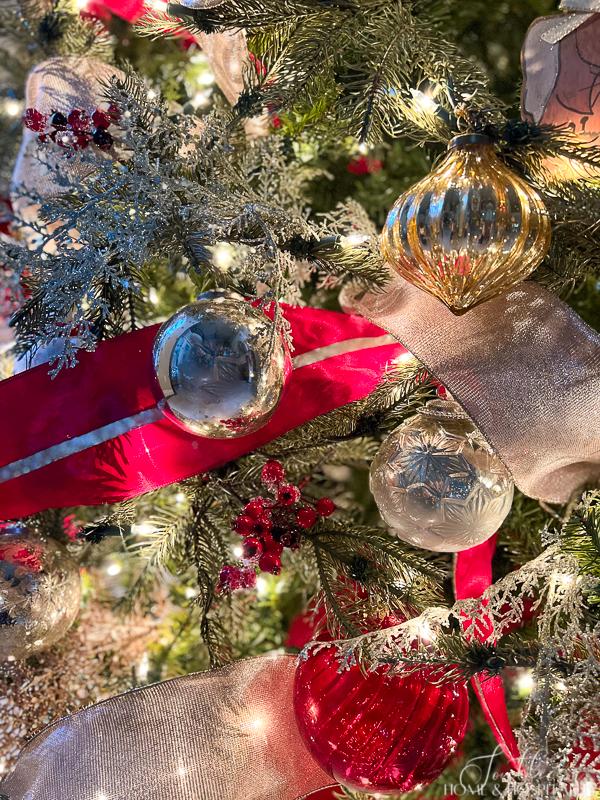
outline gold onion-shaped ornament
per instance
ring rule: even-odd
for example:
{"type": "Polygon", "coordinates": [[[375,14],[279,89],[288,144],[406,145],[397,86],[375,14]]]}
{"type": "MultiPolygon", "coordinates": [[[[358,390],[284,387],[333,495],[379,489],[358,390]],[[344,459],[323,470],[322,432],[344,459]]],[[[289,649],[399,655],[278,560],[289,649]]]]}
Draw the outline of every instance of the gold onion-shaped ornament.
{"type": "Polygon", "coordinates": [[[447,156],[438,168],[399,197],[389,214],[381,238],[382,257],[407,281],[438,298],[457,314],[504,293],[527,277],[542,261],[549,249],[551,230],[548,213],[538,193],[503,163],[496,154],[492,140],[481,134],[460,135],[451,140],[447,156]]]}

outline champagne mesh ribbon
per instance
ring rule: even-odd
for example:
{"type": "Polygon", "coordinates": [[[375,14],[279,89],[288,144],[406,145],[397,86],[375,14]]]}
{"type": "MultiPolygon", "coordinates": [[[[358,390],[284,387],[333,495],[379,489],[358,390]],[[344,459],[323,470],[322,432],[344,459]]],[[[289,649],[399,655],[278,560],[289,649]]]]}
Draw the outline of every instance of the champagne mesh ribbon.
{"type": "Polygon", "coordinates": [[[219,800],[293,800],[332,784],[331,778],[318,767],[305,748],[293,720],[293,696],[294,656],[260,657],[236,663],[212,672],[191,675],[117,696],[50,725],[26,746],[12,771],[0,784],[0,793],[12,800],[219,800]]]}
{"type": "Polygon", "coordinates": [[[452,394],[464,408],[511,471],[517,486],[527,495],[550,502],[566,502],[578,487],[600,479],[600,336],[582,321],[580,317],[551,293],[532,282],[526,282],[506,295],[481,305],[458,318],[436,299],[397,277],[385,293],[354,298],[354,310],[395,336],[452,394]]]}

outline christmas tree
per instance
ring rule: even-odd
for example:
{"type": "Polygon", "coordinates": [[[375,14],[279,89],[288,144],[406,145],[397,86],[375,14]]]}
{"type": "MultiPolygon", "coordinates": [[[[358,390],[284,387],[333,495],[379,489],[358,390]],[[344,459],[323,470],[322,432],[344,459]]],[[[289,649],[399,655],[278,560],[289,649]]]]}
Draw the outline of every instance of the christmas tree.
{"type": "Polygon", "coordinates": [[[181,0],[5,0],[0,11],[0,207],[2,434],[0,438],[0,797],[10,800],[268,800],[399,797],[589,800],[600,795],[600,402],[600,145],[600,2],[594,0],[513,0],[181,0]]]}

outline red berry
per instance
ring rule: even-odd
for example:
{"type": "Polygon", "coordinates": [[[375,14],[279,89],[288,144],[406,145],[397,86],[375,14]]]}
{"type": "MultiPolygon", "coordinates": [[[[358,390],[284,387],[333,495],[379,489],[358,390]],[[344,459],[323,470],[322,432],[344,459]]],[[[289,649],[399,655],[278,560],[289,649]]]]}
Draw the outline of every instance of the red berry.
{"type": "Polygon", "coordinates": [[[269,498],[257,497],[250,501],[244,508],[244,513],[256,519],[261,518],[268,515],[269,510],[272,506],[272,502],[269,498]]]}
{"type": "Polygon", "coordinates": [[[256,574],[254,569],[248,569],[242,570],[241,580],[242,588],[247,589],[253,588],[256,584],[256,574]]]}
{"type": "Polygon", "coordinates": [[[263,545],[261,541],[257,538],[253,537],[249,537],[244,540],[243,548],[243,557],[247,559],[251,559],[262,554],[263,550],[263,545]]]}
{"type": "Polygon", "coordinates": [[[263,483],[269,486],[279,485],[285,478],[285,471],[281,463],[275,460],[271,460],[266,462],[261,471],[261,479],[263,483]]]}
{"type": "Polygon", "coordinates": [[[279,504],[283,506],[289,506],[293,505],[299,501],[301,496],[300,488],[291,484],[286,484],[279,487],[277,498],[279,504]]]}
{"type": "Polygon", "coordinates": [[[267,553],[278,556],[278,557],[282,555],[283,549],[283,545],[278,541],[270,537],[269,537],[264,540],[263,544],[264,552],[267,553]]]}
{"type": "Polygon", "coordinates": [[[92,115],[92,122],[95,128],[101,128],[105,129],[109,128],[112,122],[112,118],[108,111],[104,111],[100,109],[96,109],[92,115]]]}
{"type": "Polygon", "coordinates": [[[74,108],[69,114],[67,118],[68,124],[74,132],[78,133],[87,132],[90,128],[90,118],[87,112],[83,109],[74,108]]]}
{"type": "Polygon", "coordinates": [[[23,124],[29,129],[36,132],[43,132],[46,127],[48,119],[46,115],[34,108],[27,108],[23,116],[23,124]]]}
{"type": "Polygon", "coordinates": [[[121,116],[121,111],[117,105],[111,102],[108,107],[107,112],[110,117],[113,121],[118,121],[121,116]]]}
{"type": "Polygon", "coordinates": [[[327,517],[331,515],[336,509],[336,505],[330,498],[324,497],[318,500],[316,504],[316,510],[319,515],[323,517],[327,517]]]}
{"type": "Polygon", "coordinates": [[[235,520],[233,526],[234,530],[242,536],[246,536],[250,535],[254,532],[255,520],[249,516],[243,515],[239,515],[235,520]]]}
{"type": "Polygon", "coordinates": [[[84,133],[78,135],[75,140],[74,145],[76,149],[84,149],[88,147],[90,140],[89,136],[84,133]]]}
{"type": "Polygon", "coordinates": [[[275,553],[264,553],[259,560],[259,567],[261,571],[270,573],[277,576],[281,571],[281,559],[275,553]]]}
{"type": "Polygon", "coordinates": [[[437,391],[436,389],[437,396],[443,399],[447,399],[447,391],[446,387],[441,384],[437,386],[437,391]]]}
{"type": "Polygon", "coordinates": [[[243,588],[251,588],[255,585],[256,576],[253,569],[241,568],[230,565],[224,565],[221,570],[217,587],[217,591],[232,591],[243,588]]]}
{"type": "Polygon", "coordinates": [[[318,519],[318,513],[312,508],[308,506],[299,509],[296,515],[296,521],[299,526],[304,529],[307,530],[314,526],[318,519]]]}
{"type": "Polygon", "coordinates": [[[256,536],[262,537],[270,534],[272,527],[272,523],[269,517],[264,516],[254,521],[253,532],[256,536]]]}

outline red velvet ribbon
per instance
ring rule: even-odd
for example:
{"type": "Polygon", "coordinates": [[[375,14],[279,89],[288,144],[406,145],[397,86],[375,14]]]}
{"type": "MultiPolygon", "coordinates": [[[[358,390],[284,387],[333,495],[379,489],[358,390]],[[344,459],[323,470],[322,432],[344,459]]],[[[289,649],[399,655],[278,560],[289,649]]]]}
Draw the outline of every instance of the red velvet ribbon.
{"type": "MultiPolygon", "coordinates": [[[[496,739],[513,770],[521,770],[519,748],[508,717],[504,687],[501,677],[484,673],[471,679],[471,684],[478,698],[487,721],[496,739]]],[[[492,562],[496,547],[497,534],[482,544],[457,554],[455,561],[455,591],[457,600],[479,597],[492,583],[492,562]]],[[[491,632],[491,621],[486,621],[474,626],[472,620],[463,623],[466,630],[473,626],[473,635],[480,641],[487,641],[491,632]]]]}
{"type": "MultiPolygon", "coordinates": [[[[228,440],[206,439],[187,432],[164,417],[25,473],[0,482],[0,518],[9,519],[27,516],[48,508],[117,502],[216,468],[257,449],[272,440],[318,416],[366,397],[376,388],[390,363],[407,351],[376,326],[360,317],[312,308],[286,307],[284,313],[292,328],[295,366],[287,382],[278,408],[268,424],[252,435],[228,440]]],[[[153,326],[101,343],[94,353],[82,353],[75,369],[63,369],[53,381],[45,364],[0,382],[0,481],[2,468],[82,436],[154,408],[163,397],[153,370],[152,347],[158,326],[153,326]]]]}

